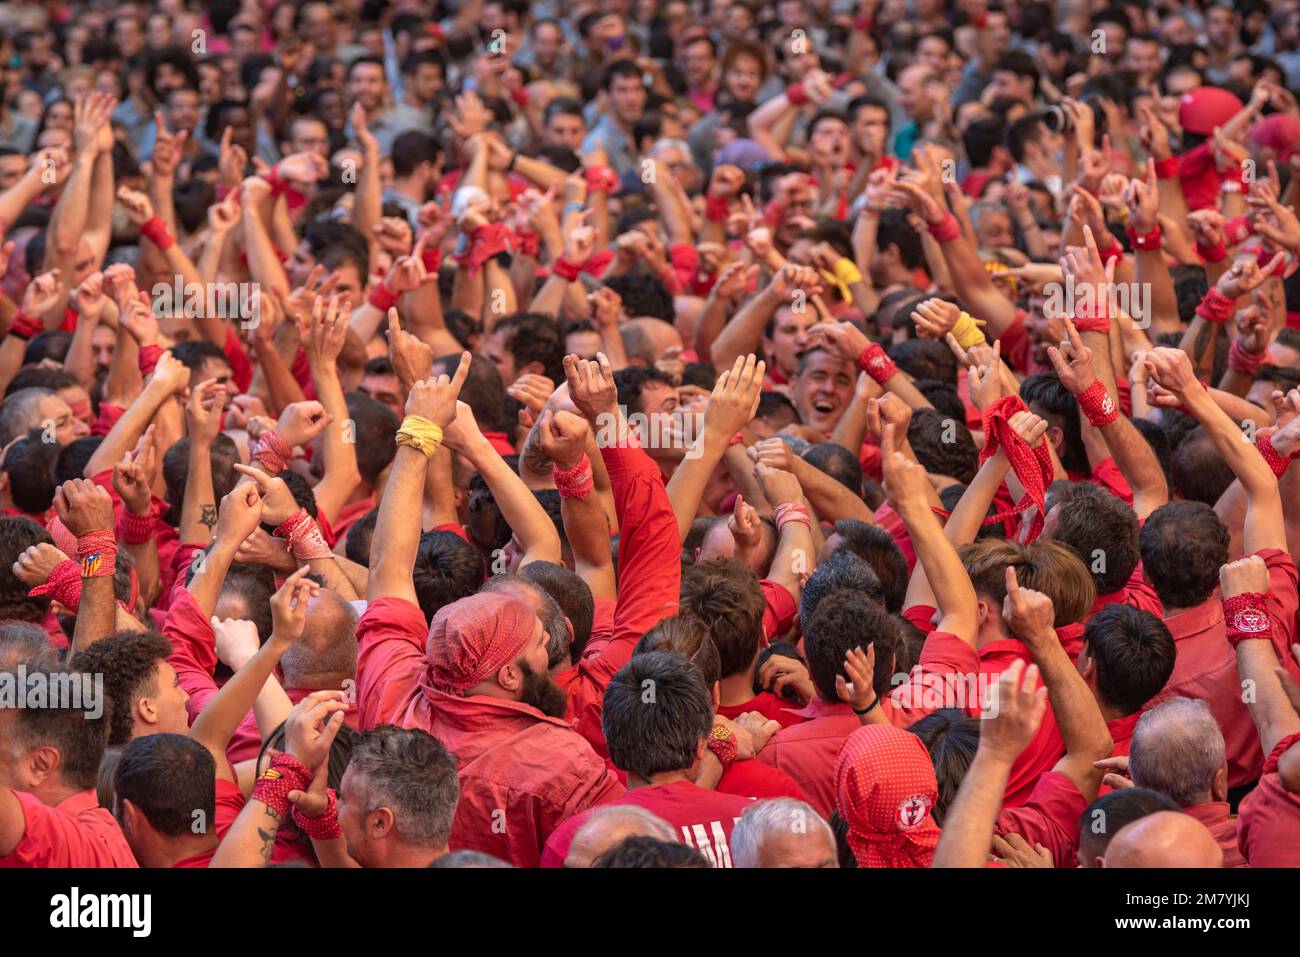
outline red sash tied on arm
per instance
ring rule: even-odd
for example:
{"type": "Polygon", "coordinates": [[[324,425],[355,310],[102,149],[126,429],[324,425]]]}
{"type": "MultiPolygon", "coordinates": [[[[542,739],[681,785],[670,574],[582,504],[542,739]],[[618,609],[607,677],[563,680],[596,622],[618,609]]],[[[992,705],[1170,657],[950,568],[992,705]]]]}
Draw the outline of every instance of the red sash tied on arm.
{"type": "Polygon", "coordinates": [[[980,463],[984,462],[1001,448],[1005,451],[1012,470],[1026,491],[1026,498],[1013,509],[987,518],[983,525],[1005,520],[1026,510],[1031,503],[1037,508],[1029,536],[1031,541],[1040,534],[1044,521],[1045,493],[1053,478],[1054,470],[1049,449],[1045,441],[1032,449],[1008,423],[1015,412],[1027,410],[1027,406],[1018,395],[1003,397],[984,411],[985,444],[980,454],[980,463]]]}

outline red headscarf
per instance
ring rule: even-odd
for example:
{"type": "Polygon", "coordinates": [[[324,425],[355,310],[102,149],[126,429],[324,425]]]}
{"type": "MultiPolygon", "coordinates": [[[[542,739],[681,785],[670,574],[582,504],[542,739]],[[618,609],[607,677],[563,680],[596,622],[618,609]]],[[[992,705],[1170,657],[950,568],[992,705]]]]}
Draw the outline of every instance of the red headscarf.
{"type": "Polygon", "coordinates": [[[432,687],[453,693],[466,691],[494,674],[503,666],[515,660],[524,652],[538,625],[538,618],[529,605],[520,599],[501,592],[473,594],[445,606],[437,612],[430,627],[427,644],[428,680],[432,687]]]}
{"type": "Polygon", "coordinates": [[[907,731],[884,724],[862,726],[848,738],[839,753],[835,769],[838,810],[849,826],[848,842],[860,868],[898,867],[929,868],[941,832],[930,812],[937,799],[937,782],[931,759],[920,739],[907,731]]]}

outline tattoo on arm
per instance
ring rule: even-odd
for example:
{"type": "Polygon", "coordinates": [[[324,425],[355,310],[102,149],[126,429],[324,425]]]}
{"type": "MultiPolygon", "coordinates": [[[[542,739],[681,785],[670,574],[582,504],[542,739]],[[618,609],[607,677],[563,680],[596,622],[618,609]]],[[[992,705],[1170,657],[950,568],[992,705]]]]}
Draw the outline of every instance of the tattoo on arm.
{"type": "Polygon", "coordinates": [[[215,505],[210,505],[204,504],[202,508],[200,519],[200,523],[211,529],[215,527],[218,521],[218,511],[215,505]]]}

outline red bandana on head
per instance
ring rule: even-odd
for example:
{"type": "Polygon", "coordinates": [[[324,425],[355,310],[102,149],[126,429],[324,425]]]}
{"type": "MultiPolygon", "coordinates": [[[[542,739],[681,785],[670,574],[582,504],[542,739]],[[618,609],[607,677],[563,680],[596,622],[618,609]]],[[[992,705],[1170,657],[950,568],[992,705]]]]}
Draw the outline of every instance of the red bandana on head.
{"type": "Polygon", "coordinates": [[[846,741],[838,755],[835,772],[838,810],[849,826],[848,842],[860,867],[929,867],[941,832],[930,813],[937,799],[937,782],[930,756],[918,736],[890,725],[866,725],[855,731],[846,741]]]}

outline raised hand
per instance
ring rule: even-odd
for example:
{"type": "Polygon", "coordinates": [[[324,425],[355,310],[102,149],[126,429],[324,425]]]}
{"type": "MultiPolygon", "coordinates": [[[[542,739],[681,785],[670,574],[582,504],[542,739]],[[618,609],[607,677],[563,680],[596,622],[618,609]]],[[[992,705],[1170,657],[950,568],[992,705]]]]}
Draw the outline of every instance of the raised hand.
{"type": "Polygon", "coordinates": [[[877,696],[874,687],[875,659],[875,644],[869,644],[864,652],[860,646],[847,652],[844,665],[845,675],[836,675],[836,689],[840,700],[851,705],[856,712],[863,712],[874,704],[877,696]]]}
{"type": "Polygon", "coordinates": [[[23,297],[21,308],[26,315],[36,318],[41,317],[57,304],[64,291],[64,286],[61,270],[52,269],[35,277],[28,285],[23,297]]]}
{"type": "Polygon", "coordinates": [[[114,466],[112,482],[129,513],[135,515],[149,515],[152,501],[151,489],[157,470],[157,456],[153,440],[154,426],[150,425],[132,450],[126,452],[121,460],[114,466]]]}
{"type": "Polygon", "coordinates": [[[318,594],[321,586],[307,577],[311,567],[304,565],[286,578],[280,588],[275,592],[270,601],[273,625],[273,630],[269,640],[287,647],[298,641],[303,636],[309,601],[318,594]]]}
{"type": "Polygon", "coordinates": [[[307,400],[286,405],[276,425],[275,431],[283,441],[291,447],[306,445],[322,432],[333,420],[319,401],[307,400]]]}
{"type": "Polygon", "coordinates": [[[566,411],[553,411],[548,409],[542,412],[538,424],[538,436],[542,449],[553,463],[561,469],[571,468],[578,464],[586,450],[586,441],[591,428],[585,419],[566,411]]]}
{"type": "Polygon", "coordinates": [[[256,487],[261,499],[261,520],[269,524],[278,526],[298,512],[300,507],[284,480],[276,476],[272,476],[255,467],[236,463],[234,469],[251,480],[256,487]]]}
{"type": "Polygon", "coordinates": [[[79,537],[90,532],[114,530],[115,520],[112,497],[104,488],[87,479],[73,479],[62,484],[56,491],[53,502],[57,515],[70,532],[79,537]]]}
{"type": "Polygon", "coordinates": [[[1285,254],[1279,251],[1262,269],[1253,255],[1241,256],[1234,260],[1233,264],[1219,279],[1216,284],[1217,291],[1229,299],[1236,299],[1252,291],[1258,287],[1281,266],[1285,259],[1285,254]]]}
{"type": "Polygon", "coordinates": [[[614,382],[612,368],[607,357],[602,352],[597,354],[595,361],[581,359],[573,354],[566,355],[563,361],[570,397],[578,411],[592,424],[596,426],[601,415],[618,414],[617,388],[614,382]]]}
{"type": "Polygon", "coordinates": [[[1064,321],[1068,339],[1062,342],[1059,348],[1052,346],[1047,347],[1047,354],[1063,385],[1076,396],[1087,390],[1097,378],[1091,349],[1085,345],[1073,322],[1067,317],[1064,321]]]}
{"type": "Polygon", "coordinates": [[[855,362],[869,344],[866,335],[854,325],[846,320],[832,323],[819,323],[809,330],[809,348],[820,347],[846,361],[855,362]]]}
{"type": "Polygon", "coordinates": [[[725,441],[749,423],[756,412],[762,389],[766,365],[751,354],[737,357],[732,368],[724,371],[717,379],[704,414],[704,427],[705,431],[725,441]]]}
{"type": "Polygon", "coordinates": [[[126,211],[129,217],[137,226],[142,225],[154,217],[154,209],[151,201],[146,193],[134,190],[124,186],[120,186],[116,194],[118,202],[126,211]]]}
{"type": "Polygon", "coordinates": [[[1032,647],[1036,641],[1057,640],[1054,628],[1055,610],[1051,598],[1039,591],[1020,587],[1014,566],[1009,565],[1005,571],[1006,594],[1002,611],[1003,617],[1012,632],[1032,647]]]}
{"type": "Polygon", "coordinates": [[[433,349],[418,337],[402,328],[398,311],[391,307],[388,312],[388,336],[390,358],[396,374],[404,387],[409,390],[417,381],[428,378],[432,375],[433,363],[433,349]]]}
{"type": "Polygon", "coordinates": [[[420,416],[445,429],[457,416],[458,397],[469,372],[471,361],[471,353],[463,352],[454,375],[450,376],[443,374],[414,383],[406,402],[406,414],[420,416]]]}
{"type": "MultiPolygon", "coordinates": [[[[348,707],[345,692],[338,690],[313,691],[293,708],[285,722],[285,751],[311,769],[317,769],[327,765],[332,744],[344,722],[348,707]]],[[[291,791],[287,797],[296,804],[295,795],[301,801],[303,792],[291,791]]]]}
{"type": "Polygon", "coordinates": [[[555,384],[547,376],[529,373],[521,376],[507,388],[507,394],[521,403],[535,416],[539,414],[555,391],[555,384]]]}
{"type": "Polygon", "coordinates": [[[913,309],[913,317],[919,337],[931,339],[943,339],[956,325],[960,317],[961,309],[955,304],[941,298],[931,298],[920,303],[913,309]]]}
{"type": "Polygon", "coordinates": [[[27,585],[29,589],[46,583],[56,566],[70,558],[52,544],[43,542],[28,547],[20,555],[12,567],[12,572],[23,584],[27,585]]]}
{"type": "Polygon", "coordinates": [[[236,546],[244,541],[258,526],[261,520],[263,509],[263,502],[258,485],[254,482],[237,484],[234,489],[223,498],[219,506],[218,519],[214,534],[214,540],[227,542],[236,546]]]}

